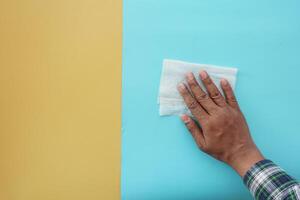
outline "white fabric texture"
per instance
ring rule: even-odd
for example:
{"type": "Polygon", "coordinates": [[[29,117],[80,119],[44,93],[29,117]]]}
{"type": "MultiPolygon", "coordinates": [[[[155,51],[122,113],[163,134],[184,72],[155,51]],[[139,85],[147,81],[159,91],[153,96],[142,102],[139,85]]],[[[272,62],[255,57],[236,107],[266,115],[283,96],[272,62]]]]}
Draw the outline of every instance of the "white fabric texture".
{"type": "Polygon", "coordinates": [[[184,102],[177,89],[177,85],[182,82],[185,82],[185,77],[188,72],[191,72],[195,75],[196,79],[202,88],[204,89],[203,85],[200,80],[199,76],[199,72],[203,70],[207,71],[207,72],[220,90],[220,80],[223,78],[227,79],[231,85],[233,89],[235,88],[237,71],[237,68],[222,67],[211,65],[190,63],[181,61],[165,59],[163,63],[160,85],[158,99],[159,109],[159,113],[161,116],[168,115],[176,115],[187,114],[191,116],[191,114],[184,102]]]}

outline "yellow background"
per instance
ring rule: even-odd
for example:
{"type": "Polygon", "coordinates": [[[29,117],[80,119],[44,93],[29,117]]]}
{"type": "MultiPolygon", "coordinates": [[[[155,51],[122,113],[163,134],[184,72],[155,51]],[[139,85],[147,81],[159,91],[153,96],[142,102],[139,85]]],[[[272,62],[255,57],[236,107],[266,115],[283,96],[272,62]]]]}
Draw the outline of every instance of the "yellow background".
{"type": "Polygon", "coordinates": [[[0,136],[0,200],[84,200],[103,199],[107,200],[120,198],[120,127],[121,91],[121,54],[122,10],[121,0],[0,0],[0,136]]]}

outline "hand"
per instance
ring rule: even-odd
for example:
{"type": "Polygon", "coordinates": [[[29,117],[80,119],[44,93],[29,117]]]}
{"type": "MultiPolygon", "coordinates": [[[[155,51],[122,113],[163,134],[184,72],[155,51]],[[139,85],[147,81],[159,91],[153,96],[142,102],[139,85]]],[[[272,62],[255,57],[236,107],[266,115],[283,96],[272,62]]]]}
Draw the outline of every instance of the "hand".
{"type": "Polygon", "coordinates": [[[222,95],[207,73],[203,70],[200,74],[200,78],[204,85],[208,93],[205,93],[196,80],[193,73],[187,73],[187,86],[182,83],[178,85],[178,89],[186,104],[197,121],[198,121],[199,125],[191,118],[187,115],[182,115],[181,118],[189,130],[198,146],[201,150],[217,159],[226,163],[236,170],[242,177],[250,167],[257,162],[264,159],[262,155],[251,138],[249,128],[236,100],[232,89],[228,81],[224,79],[221,80],[221,86],[225,96],[225,99],[222,95]]]}

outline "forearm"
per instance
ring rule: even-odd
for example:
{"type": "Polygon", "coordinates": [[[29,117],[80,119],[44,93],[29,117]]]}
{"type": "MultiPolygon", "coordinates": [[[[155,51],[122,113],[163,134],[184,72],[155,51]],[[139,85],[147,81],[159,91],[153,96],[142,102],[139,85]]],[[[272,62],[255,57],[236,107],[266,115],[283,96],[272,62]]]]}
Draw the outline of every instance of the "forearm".
{"type": "Polygon", "coordinates": [[[278,166],[269,160],[262,160],[253,165],[246,173],[243,179],[244,183],[248,188],[255,199],[259,200],[276,199],[287,199],[296,200],[300,199],[300,186],[299,182],[290,176],[283,170],[278,166]]]}

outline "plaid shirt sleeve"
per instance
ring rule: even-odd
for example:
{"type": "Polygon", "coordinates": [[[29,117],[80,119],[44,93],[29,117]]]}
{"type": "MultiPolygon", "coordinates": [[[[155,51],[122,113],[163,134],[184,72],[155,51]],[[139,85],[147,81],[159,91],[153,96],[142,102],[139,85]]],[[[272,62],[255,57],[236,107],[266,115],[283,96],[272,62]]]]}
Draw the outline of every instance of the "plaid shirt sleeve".
{"type": "Polygon", "coordinates": [[[252,166],[246,173],[243,179],[244,183],[249,189],[255,199],[260,200],[300,200],[300,184],[295,179],[290,176],[283,170],[278,166],[269,160],[262,160],[252,166]]]}

